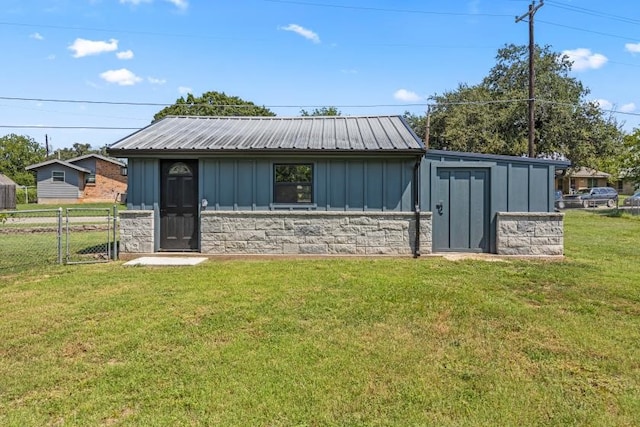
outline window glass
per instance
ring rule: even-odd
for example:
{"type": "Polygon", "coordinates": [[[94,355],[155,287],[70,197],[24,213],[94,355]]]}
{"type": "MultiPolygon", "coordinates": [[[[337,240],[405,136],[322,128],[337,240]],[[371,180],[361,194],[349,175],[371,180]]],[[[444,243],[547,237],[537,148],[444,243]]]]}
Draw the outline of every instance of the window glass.
{"type": "Polygon", "coordinates": [[[64,171],[52,171],[52,181],[55,182],[64,182],[65,180],[65,175],[64,171]]]}
{"type": "Polygon", "coordinates": [[[313,203],[313,166],[310,164],[276,164],[274,167],[274,203],[313,203]]]}
{"type": "Polygon", "coordinates": [[[85,183],[88,184],[95,184],[96,182],[96,175],[94,174],[87,174],[85,179],[85,183]]]}
{"type": "Polygon", "coordinates": [[[171,166],[171,167],[169,171],[169,175],[175,176],[176,175],[187,176],[191,176],[192,174],[191,168],[189,166],[182,162],[178,162],[171,166]]]}

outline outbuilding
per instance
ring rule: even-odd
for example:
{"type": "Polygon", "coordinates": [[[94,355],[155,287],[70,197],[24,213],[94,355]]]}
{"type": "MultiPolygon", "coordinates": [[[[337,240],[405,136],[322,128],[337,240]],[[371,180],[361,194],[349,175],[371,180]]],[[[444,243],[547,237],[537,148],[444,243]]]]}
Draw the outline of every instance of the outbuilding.
{"type": "Polygon", "coordinates": [[[128,210],[121,212],[121,252],[140,253],[163,251],[193,251],[210,254],[301,254],[398,255],[451,251],[562,255],[562,214],[553,212],[553,181],[556,167],[567,167],[564,163],[511,157],[428,151],[401,116],[267,117],[208,117],[167,117],[113,144],[108,150],[111,156],[128,159],[128,210]]]}
{"type": "Polygon", "coordinates": [[[78,203],[91,202],[112,202],[121,201],[127,190],[126,164],[116,159],[93,153],[66,160],[52,159],[25,167],[29,171],[34,171],[36,175],[38,200],[38,204],[78,203]]]}
{"type": "Polygon", "coordinates": [[[11,210],[16,208],[16,190],[17,186],[15,182],[5,175],[0,173],[0,210],[6,209],[11,210]]]}

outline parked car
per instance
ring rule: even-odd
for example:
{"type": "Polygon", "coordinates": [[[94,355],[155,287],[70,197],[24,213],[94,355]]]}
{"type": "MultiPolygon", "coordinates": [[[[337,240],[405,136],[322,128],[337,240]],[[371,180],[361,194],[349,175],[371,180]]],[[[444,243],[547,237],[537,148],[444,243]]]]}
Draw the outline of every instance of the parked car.
{"type": "Polygon", "coordinates": [[[631,196],[627,197],[624,201],[624,206],[629,206],[640,207],[640,191],[637,192],[631,196]]]}
{"type": "Polygon", "coordinates": [[[615,206],[618,200],[618,193],[614,188],[608,187],[595,187],[591,188],[583,188],[578,190],[575,194],[567,195],[563,196],[564,202],[566,207],[596,207],[602,205],[606,205],[607,207],[611,207],[615,206]]]}
{"type": "Polygon", "coordinates": [[[559,210],[560,209],[564,209],[565,207],[564,199],[563,194],[561,190],[557,190],[556,192],[555,190],[555,208],[559,210]]]}

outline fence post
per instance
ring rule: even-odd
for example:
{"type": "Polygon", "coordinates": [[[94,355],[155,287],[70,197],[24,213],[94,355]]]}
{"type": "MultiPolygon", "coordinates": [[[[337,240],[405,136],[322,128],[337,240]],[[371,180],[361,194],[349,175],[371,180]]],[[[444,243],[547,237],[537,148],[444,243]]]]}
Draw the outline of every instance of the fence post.
{"type": "Polygon", "coordinates": [[[116,230],[117,224],[118,210],[117,205],[113,205],[113,245],[112,258],[114,261],[118,259],[118,249],[117,234],[116,230]]]}
{"type": "Polygon", "coordinates": [[[57,238],[57,244],[58,260],[58,264],[62,264],[63,263],[62,258],[62,207],[58,207],[58,217],[57,238]]]}

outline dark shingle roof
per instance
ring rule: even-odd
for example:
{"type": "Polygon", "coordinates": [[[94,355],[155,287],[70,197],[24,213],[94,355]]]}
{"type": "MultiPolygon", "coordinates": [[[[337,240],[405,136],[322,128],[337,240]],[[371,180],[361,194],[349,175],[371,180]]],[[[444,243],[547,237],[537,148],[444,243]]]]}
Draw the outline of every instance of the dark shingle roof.
{"type": "Polygon", "coordinates": [[[309,117],[221,117],[181,116],[179,117],[167,117],[113,144],[108,150],[110,155],[121,157],[138,154],[183,152],[220,153],[250,151],[279,152],[313,152],[330,151],[363,152],[383,151],[387,152],[418,153],[424,152],[424,145],[401,116],[377,116],[357,117],[353,116],[309,117]]]}
{"type": "Polygon", "coordinates": [[[83,168],[72,163],[66,161],[55,159],[50,160],[39,163],[30,165],[24,168],[27,170],[35,170],[48,165],[57,164],[69,168],[77,170],[81,172],[87,173],[91,173],[90,169],[83,168]]]}

